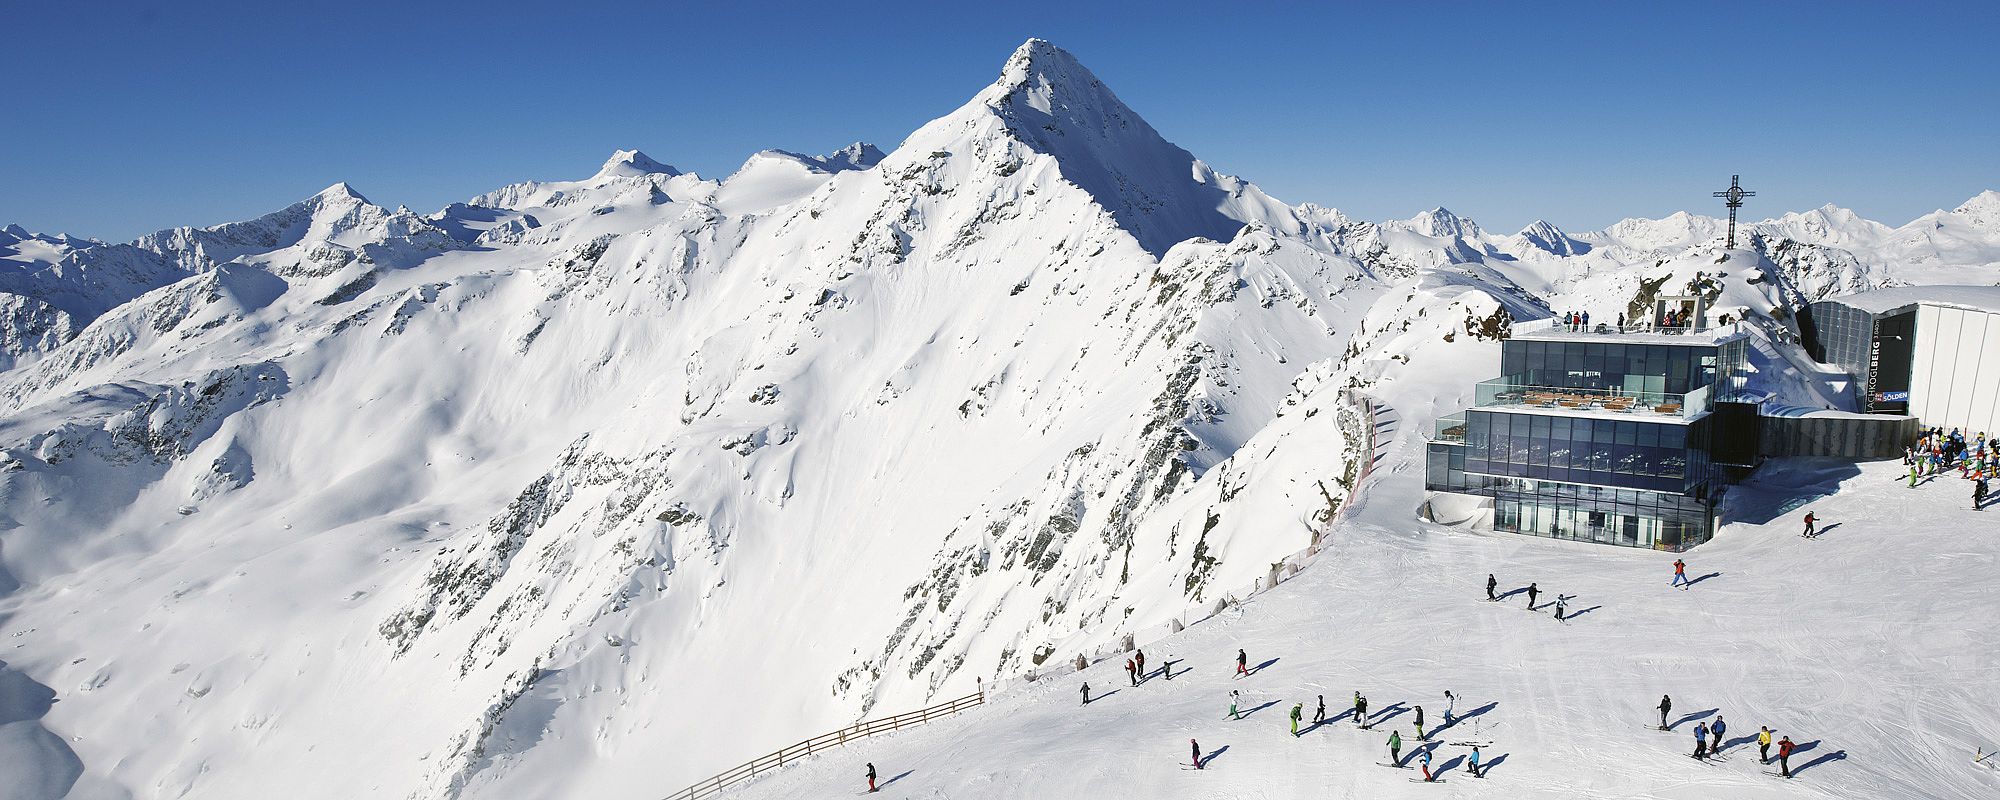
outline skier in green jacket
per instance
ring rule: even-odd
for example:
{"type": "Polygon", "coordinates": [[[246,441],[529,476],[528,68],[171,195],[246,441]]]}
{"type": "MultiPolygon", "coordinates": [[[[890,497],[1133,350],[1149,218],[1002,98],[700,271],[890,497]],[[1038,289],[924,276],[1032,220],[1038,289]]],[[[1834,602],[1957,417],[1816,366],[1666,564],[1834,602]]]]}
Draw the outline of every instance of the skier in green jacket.
{"type": "Polygon", "coordinates": [[[1400,766],[1399,752],[1402,744],[1399,731],[1393,731],[1387,742],[1391,752],[1391,766],[1400,766]]]}
{"type": "Polygon", "coordinates": [[[1291,729],[1291,734],[1295,737],[1299,736],[1299,724],[1302,717],[1303,702],[1294,705],[1289,714],[1291,729]]]}

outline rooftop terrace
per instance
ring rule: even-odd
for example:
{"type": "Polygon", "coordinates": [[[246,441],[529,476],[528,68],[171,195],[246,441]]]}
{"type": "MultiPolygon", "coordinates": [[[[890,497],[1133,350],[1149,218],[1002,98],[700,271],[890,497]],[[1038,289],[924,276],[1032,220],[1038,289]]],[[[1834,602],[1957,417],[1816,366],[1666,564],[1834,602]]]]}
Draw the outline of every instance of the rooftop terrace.
{"type": "Polygon", "coordinates": [[[1511,338],[1527,340],[1597,342],[1617,344],[1656,344],[1698,346],[1711,346],[1746,336],[1738,322],[1727,325],[1698,327],[1690,326],[1670,327],[1631,322],[1623,327],[1609,323],[1594,323],[1583,330],[1573,330],[1553,317],[1516,323],[1511,328],[1511,338]]]}

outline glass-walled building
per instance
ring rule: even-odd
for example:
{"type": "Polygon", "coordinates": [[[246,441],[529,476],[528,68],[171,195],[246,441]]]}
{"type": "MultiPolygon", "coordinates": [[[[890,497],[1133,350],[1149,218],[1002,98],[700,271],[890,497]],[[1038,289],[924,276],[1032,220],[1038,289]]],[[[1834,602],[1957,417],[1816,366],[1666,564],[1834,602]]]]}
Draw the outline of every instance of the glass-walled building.
{"type": "Polygon", "coordinates": [[[1440,421],[1429,446],[1426,489],[1485,498],[1495,530],[1678,551],[1707,540],[1715,528],[1714,507],[1724,477],[1711,456],[1715,431],[1714,403],[1741,388],[1747,339],[1729,329],[1669,334],[1571,331],[1542,327],[1501,343],[1503,376],[1477,385],[1474,408],[1440,421]]]}

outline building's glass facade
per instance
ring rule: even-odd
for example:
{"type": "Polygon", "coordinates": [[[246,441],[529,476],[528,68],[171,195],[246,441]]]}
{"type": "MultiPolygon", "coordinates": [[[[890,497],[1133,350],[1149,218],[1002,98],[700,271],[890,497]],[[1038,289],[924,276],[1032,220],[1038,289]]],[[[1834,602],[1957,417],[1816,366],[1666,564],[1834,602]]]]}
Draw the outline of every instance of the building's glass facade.
{"type": "Polygon", "coordinates": [[[1618,343],[1614,338],[1602,341],[1508,340],[1502,346],[1502,373],[1509,383],[1556,388],[1616,390],[1634,394],[1683,394],[1713,384],[1724,374],[1741,374],[1744,349],[1741,339],[1714,346],[1618,343]]]}
{"type": "Polygon", "coordinates": [[[1533,404],[1532,392],[1510,391],[1441,422],[1428,450],[1426,489],[1491,498],[1496,530],[1577,540],[1679,551],[1707,540],[1714,531],[1714,508],[1723,475],[1711,457],[1715,425],[1712,410],[1717,394],[1727,394],[1745,372],[1746,342],[1728,336],[1702,343],[1662,344],[1576,338],[1511,339],[1502,344],[1505,381],[1570,391],[1533,404]],[[1688,407],[1647,408],[1664,395],[1669,403],[1685,398],[1688,407]]]}
{"type": "Polygon", "coordinates": [[[1475,409],[1466,413],[1464,471],[1480,475],[1608,485],[1679,493],[1690,492],[1710,482],[1712,471],[1707,452],[1707,416],[1690,423],[1637,421],[1537,413],[1484,411],[1475,409]]]}
{"type": "Polygon", "coordinates": [[[1915,305],[1878,314],[1855,308],[1837,300],[1814,302],[1800,318],[1807,352],[1818,362],[1838,365],[1861,383],[1860,397],[1864,409],[1876,413],[1908,413],[1909,406],[1907,394],[1910,388],[1911,355],[1915,338],[1915,305]]]}
{"type": "Polygon", "coordinates": [[[1713,505],[1706,499],[1665,493],[1600,486],[1563,484],[1526,480],[1502,479],[1492,489],[1495,529],[1532,535],[1674,551],[1683,550],[1707,540],[1713,534],[1713,505]]]}

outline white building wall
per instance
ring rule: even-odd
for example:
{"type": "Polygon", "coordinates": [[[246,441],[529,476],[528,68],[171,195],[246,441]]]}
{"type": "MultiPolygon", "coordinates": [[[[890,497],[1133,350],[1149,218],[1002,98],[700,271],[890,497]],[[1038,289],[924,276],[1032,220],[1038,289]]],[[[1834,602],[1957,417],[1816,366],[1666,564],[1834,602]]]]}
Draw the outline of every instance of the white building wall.
{"type": "Polygon", "coordinates": [[[1927,404],[1932,395],[1929,390],[1931,373],[1935,364],[1935,335],[1937,326],[1936,307],[1919,306],[1916,312],[1909,391],[1908,413],[1919,418],[1925,427],[1933,426],[1932,420],[1938,418],[1941,412],[1934,412],[1927,404]]]}
{"type": "Polygon", "coordinates": [[[1927,426],[1964,429],[1969,433],[2000,433],[2000,313],[1960,309],[1923,304],[1918,308],[1917,333],[1912,363],[1911,410],[1927,426]]]}
{"type": "Polygon", "coordinates": [[[2000,314],[1986,314],[1986,342],[1980,346],[1980,375],[1978,379],[1978,389],[1972,396],[1972,431],[1983,430],[1989,434],[2000,431],[2000,314]]]}

